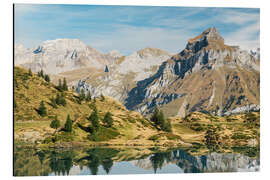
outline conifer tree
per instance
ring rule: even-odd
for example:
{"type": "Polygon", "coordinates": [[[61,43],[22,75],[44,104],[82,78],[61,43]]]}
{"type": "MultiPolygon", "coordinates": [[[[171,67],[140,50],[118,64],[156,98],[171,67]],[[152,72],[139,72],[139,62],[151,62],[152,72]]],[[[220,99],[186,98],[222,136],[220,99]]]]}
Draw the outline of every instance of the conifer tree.
{"type": "Polygon", "coordinates": [[[80,99],[83,100],[85,99],[85,90],[82,88],[80,92],[80,99]]]}
{"type": "Polygon", "coordinates": [[[63,93],[61,93],[60,100],[60,104],[64,106],[66,106],[65,94],[63,93]]]}
{"type": "Polygon", "coordinates": [[[42,69],[41,69],[40,73],[40,77],[44,78],[44,73],[42,69]]]}
{"type": "Polygon", "coordinates": [[[104,117],[103,122],[107,127],[112,127],[113,122],[112,115],[110,112],[107,112],[104,117]]]}
{"type": "Polygon", "coordinates": [[[72,122],[69,115],[68,114],[64,128],[66,132],[72,132],[72,122]]]}
{"type": "Polygon", "coordinates": [[[51,101],[51,105],[53,108],[57,108],[57,106],[56,99],[52,97],[50,100],[51,101]]]}
{"type": "Polygon", "coordinates": [[[105,99],[104,95],[102,94],[100,95],[101,101],[104,101],[105,99]]]}
{"type": "Polygon", "coordinates": [[[49,75],[46,74],[44,77],[44,80],[48,82],[50,82],[50,78],[49,75]]]}
{"type": "Polygon", "coordinates": [[[38,110],[39,115],[43,117],[47,115],[47,110],[45,106],[43,99],[40,104],[40,106],[38,110]]]}
{"type": "Polygon", "coordinates": [[[62,89],[65,91],[69,90],[68,89],[67,82],[66,83],[66,78],[64,76],[63,85],[62,89]]]}
{"type": "Polygon", "coordinates": [[[59,121],[57,116],[55,116],[55,119],[50,123],[50,127],[56,130],[60,127],[60,121],[59,121]]]}
{"type": "Polygon", "coordinates": [[[94,110],[91,114],[89,118],[88,118],[92,125],[94,129],[94,131],[98,131],[100,125],[99,124],[99,119],[98,115],[97,110],[94,110]]]}
{"type": "Polygon", "coordinates": [[[32,76],[32,72],[30,68],[28,70],[28,75],[31,76],[32,76]]]}
{"type": "Polygon", "coordinates": [[[62,91],[62,80],[60,79],[59,78],[58,83],[57,89],[60,91],[62,91]]]}

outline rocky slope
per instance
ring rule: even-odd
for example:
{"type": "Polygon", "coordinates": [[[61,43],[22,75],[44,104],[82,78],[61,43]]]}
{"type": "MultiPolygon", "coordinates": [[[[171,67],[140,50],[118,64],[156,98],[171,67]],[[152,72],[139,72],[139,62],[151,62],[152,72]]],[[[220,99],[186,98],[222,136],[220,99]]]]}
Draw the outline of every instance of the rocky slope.
{"type": "Polygon", "coordinates": [[[157,105],[162,107],[167,116],[173,116],[177,115],[183,117],[190,112],[199,111],[209,112],[218,115],[225,115],[259,109],[260,94],[259,89],[260,84],[259,57],[259,52],[254,52],[250,53],[242,50],[236,46],[229,46],[224,44],[224,40],[219,34],[216,28],[209,28],[198,36],[189,40],[184,50],[178,54],[173,56],[162,64],[154,75],[150,77],[138,82],[136,87],[128,92],[128,97],[125,104],[128,109],[136,110],[145,114],[152,112],[153,108],[157,105]]]}
{"type": "Polygon", "coordinates": [[[86,46],[83,42],[77,39],[57,39],[55,40],[51,40],[45,41],[35,48],[27,49],[20,45],[15,45],[15,65],[20,65],[26,68],[31,68],[35,72],[39,71],[42,69],[49,74],[58,74],[62,72],[69,71],[82,68],[89,67],[100,69],[104,68],[106,64],[111,64],[116,59],[109,54],[107,55],[103,54],[90,46],[86,46]]]}
{"type": "MultiPolygon", "coordinates": [[[[82,79],[78,80],[76,79],[71,82],[76,88],[79,93],[83,87],[86,91],[90,91],[93,96],[98,96],[102,93],[104,95],[113,97],[119,101],[124,102],[127,97],[128,92],[134,87],[135,87],[137,82],[144,79],[149,77],[155,73],[159,66],[171,56],[168,52],[160,49],[152,48],[148,47],[140,50],[134,53],[129,56],[123,56],[119,57],[119,53],[115,52],[116,51],[110,52],[111,56],[118,57],[113,64],[108,65],[108,72],[105,72],[105,68],[101,71],[97,72],[92,71],[87,75],[85,74],[82,79]]],[[[64,73],[67,78],[70,76],[74,77],[74,72],[68,73],[64,73]]]]}

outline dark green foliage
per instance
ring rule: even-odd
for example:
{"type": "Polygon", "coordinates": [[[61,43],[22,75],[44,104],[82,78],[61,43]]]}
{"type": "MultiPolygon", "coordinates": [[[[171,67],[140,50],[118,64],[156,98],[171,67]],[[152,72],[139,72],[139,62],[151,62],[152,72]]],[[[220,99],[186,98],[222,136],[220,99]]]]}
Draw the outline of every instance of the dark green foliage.
{"type": "Polygon", "coordinates": [[[232,150],[235,152],[243,154],[248,156],[249,157],[258,157],[260,154],[260,147],[258,146],[254,147],[246,146],[234,146],[236,147],[232,147],[232,150]]]}
{"type": "Polygon", "coordinates": [[[57,107],[56,99],[52,97],[50,100],[51,101],[50,105],[54,108],[58,108],[57,107]]]}
{"type": "Polygon", "coordinates": [[[197,131],[201,131],[205,129],[204,128],[202,124],[198,123],[190,123],[189,127],[193,130],[197,131]]]}
{"type": "Polygon", "coordinates": [[[38,76],[44,78],[44,73],[42,69],[40,69],[42,70],[38,72],[38,76]]]}
{"type": "Polygon", "coordinates": [[[164,131],[168,132],[172,132],[172,128],[171,124],[169,120],[166,120],[162,128],[164,131]]]}
{"type": "Polygon", "coordinates": [[[64,126],[64,130],[67,132],[72,132],[72,122],[69,115],[68,114],[65,125],[64,126]]]}
{"type": "Polygon", "coordinates": [[[257,119],[256,115],[254,113],[250,112],[247,114],[246,113],[245,120],[244,122],[247,123],[255,123],[257,119]]]}
{"type": "Polygon", "coordinates": [[[44,77],[44,80],[48,82],[50,82],[50,78],[49,75],[46,74],[44,77]]]}
{"type": "Polygon", "coordinates": [[[51,120],[50,127],[54,129],[58,129],[60,126],[60,122],[57,117],[56,115],[55,118],[52,122],[51,120]]]}
{"type": "Polygon", "coordinates": [[[97,111],[98,110],[94,110],[91,114],[89,118],[88,118],[92,125],[94,131],[98,131],[98,130],[100,126],[99,121],[99,117],[97,111]]]}
{"type": "Polygon", "coordinates": [[[69,172],[73,165],[73,161],[72,159],[74,156],[73,151],[62,151],[60,152],[54,151],[48,156],[50,157],[49,162],[50,169],[57,175],[69,175],[69,172]]]}
{"type": "Polygon", "coordinates": [[[162,168],[165,161],[169,162],[171,158],[172,155],[171,152],[160,152],[162,153],[157,153],[153,154],[150,158],[151,163],[155,173],[156,173],[157,169],[160,168],[160,169],[162,168]]]}
{"type": "Polygon", "coordinates": [[[206,133],[205,138],[207,148],[214,151],[215,150],[218,148],[219,140],[219,136],[216,132],[216,129],[208,129],[206,133]]]}
{"type": "Polygon", "coordinates": [[[60,91],[62,91],[62,80],[60,79],[59,78],[58,83],[57,89],[60,91]]]}
{"type": "Polygon", "coordinates": [[[30,76],[32,76],[32,72],[30,68],[29,67],[28,74],[30,76]]]}
{"type": "Polygon", "coordinates": [[[43,117],[47,115],[47,110],[45,106],[44,101],[41,101],[39,109],[37,111],[39,115],[43,117]]]}
{"type": "Polygon", "coordinates": [[[102,141],[107,141],[111,139],[113,139],[120,135],[120,133],[116,130],[112,128],[106,128],[102,126],[100,126],[98,130],[99,131],[94,131],[90,134],[88,135],[88,139],[92,141],[97,141],[95,142],[102,141]]]}
{"type": "Polygon", "coordinates": [[[104,159],[101,163],[103,168],[106,172],[108,174],[110,172],[111,168],[113,165],[113,160],[111,158],[108,158],[104,159]]]}
{"type": "Polygon", "coordinates": [[[104,117],[103,122],[107,127],[112,127],[113,123],[113,121],[112,114],[109,112],[107,112],[104,117]]]}
{"type": "Polygon", "coordinates": [[[105,99],[104,95],[102,94],[100,95],[101,101],[104,101],[105,99]]]}
{"type": "Polygon", "coordinates": [[[165,120],[165,118],[163,112],[161,111],[156,107],[155,107],[154,111],[150,119],[157,127],[160,127],[160,129],[167,132],[171,132],[172,131],[171,124],[169,120],[165,120]]]}
{"type": "Polygon", "coordinates": [[[66,102],[64,93],[60,93],[62,94],[57,94],[55,101],[57,105],[59,105],[66,106],[66,102]]]}
{"type": "Polygon", "coordinates": [[[90,91],[88,91],[85,99],[86,99],[87,103],[89,101],[91,101],[91,95],[90,91]]]}
{"type": "Polygon", "coordinates": [[[154,110],[154,111],[150,119],[154,124],[157,124],[158,120],[159,110],[156,106],[154,110]]]}
{"type": "Polygon", "coordinates": [[[82,88],[79,95],[79,100],[80,102],[84,100],[85,100],[85,90],[82,88]]]}
{"type": "Polygon", "coordinates": [[[68,90],[67,81],[66,83],[66,78],[64,78],[63,83],[62,89],[63,91],[67,91],[68,90]]]}

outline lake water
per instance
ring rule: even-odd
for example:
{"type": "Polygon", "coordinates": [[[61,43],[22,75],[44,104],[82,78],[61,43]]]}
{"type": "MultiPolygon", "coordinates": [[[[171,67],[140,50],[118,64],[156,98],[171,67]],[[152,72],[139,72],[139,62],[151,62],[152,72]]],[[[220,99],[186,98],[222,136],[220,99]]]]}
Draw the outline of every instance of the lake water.
{"type": "Polygon", "coordinates": [[[226,154],[214,152],[199,156],[194,156],[181,149],[172,150],[165,152],[153,152],[148,149],[125,148],[123,149],[101,148],[57,150],[52,149],[48,150],[37,150],[29,148],[15,147],[14,152],[14,176],[44,176],[67,175],[97,175],[101,174],[105,175],[116,174],[141,174],[164,173],[192,173],[215,172],[248,172],[259,171],[260,158],[253,158],[237,153],[230,153],[226,154]]]}

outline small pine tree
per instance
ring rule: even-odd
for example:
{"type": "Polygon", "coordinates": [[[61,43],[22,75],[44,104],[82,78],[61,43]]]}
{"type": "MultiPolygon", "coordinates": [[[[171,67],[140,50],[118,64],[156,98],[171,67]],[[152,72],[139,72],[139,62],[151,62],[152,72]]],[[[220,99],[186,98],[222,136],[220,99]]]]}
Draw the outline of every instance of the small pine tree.
{"type": "Polygon", "coordinates": [[[82,101],[85,99],[85,90],[82,88],[79,95],[79,100],[82,101]]]}
{"type": "Polygon", "coordinates": [[[165,122],[163,128],[162,129],[167,132],[172,132],[172,128],[171,123],[169,120],[165,120],[167,121],[165,122]]]}
{"type": "Polygon", "coordinates": [[[46,74],[44,78],[45,81],[50,82],[50,78],[49,75],[46,74]]]}
{"type": "Polygon", "coordinates": [[[158,121],[159,110],[156,106],[154,109],[154,111],[150,119],[156,126],[158,121]]]}
{"type": "Polygon", "coordinates": [[[55,116],[55,119],[50,123],[50,127],[56,130],[60,127],[60,121],[59,121],[57,116],[55,116]]]}
{"type": "Polygon", "coordinates": [[[86,101],[91,101],[91,95],[90,91],[88,91],[86,97],[86,101]]]}
{"type": "Polygon", "coordinates": [[[165,119],[164,115],[162,111],[160,111],[158,115],[157,124],[158,125],[160,126],[163,131],[164,129],[165,123],[165,119]]]}
{"type": "Polygon", "coordinates": [[[97,110],[94,110],[91,114],[89,118],[88,118],[92,125],[94,129],[94,131],[98,131],[100,125],[99,124],[99,119],[98,115],[97,110]]]}
{"type": "Polygon", "coordinates": [[[28,75],[31,76],[32,76],[32,72],[30,68],[28,70],[28,75]]]}
{"type": "Polygon", "coordinates": [[[51,105],[53,108],[57,108],[57,106],[56,99],[52,97],[50,100],[51,101],[51,105]]]}
{"type": "Polygon", "coordinates": [[[101,101],[104,101],[105,99],[104,95],[102,94],[100,95],[101,101]]]}
{"type": "Polygon", "coordinates": [[[39,115],[43,117],[47,115],[47,110],[45,106],[43,99],[40,104],[40,106],[38,110],[39,115]]]}
{"type": "Polygon", "coordinates": [[[69,115],[68,114],[64,128],[66,132],[72,132],[72,122],[69,115]]]}
{"type": "Polygon", "coordinates": [[[40,73],[40,77],[44,78],[44,73],[42,69],[41,69],[40,73]]]}
{"type": "Polygon", "coordinates": [[[66,78],[64,78],[63,83],[63,85],[62,90],[67,91],[68,90],[67,81],[66,83],[66,78]]]}
{"type": "Polygon", "coordinates": [[[60,100],[60,104],[64,106],[66,106],[66,102],[64,93],[61,93],[60,100]]]}
{"type": "Polygon", "coordinates": [[[107,112],[104,117],[103,122],[107,127],[112,127],[113,123],[113,121],[112,114],[109,112],[107,112]]]}
{"type": "Polygon", "coordinates": [[[58,83],[57,89],[60,91],[62,91],[62,80],[60,79],[59,78],[58,83]]]}

